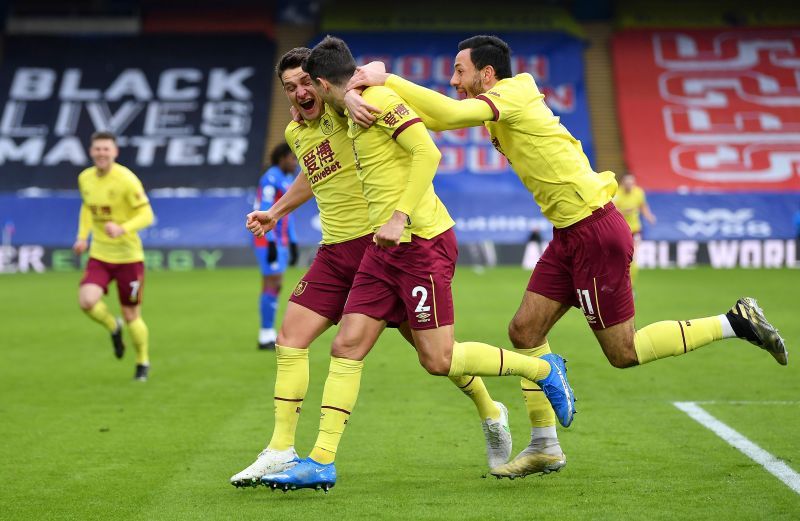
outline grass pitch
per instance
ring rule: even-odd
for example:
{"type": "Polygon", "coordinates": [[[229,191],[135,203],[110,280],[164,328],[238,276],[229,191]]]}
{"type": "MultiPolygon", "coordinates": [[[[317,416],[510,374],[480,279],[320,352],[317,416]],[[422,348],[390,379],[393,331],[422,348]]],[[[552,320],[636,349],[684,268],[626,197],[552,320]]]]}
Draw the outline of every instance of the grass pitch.
{"type": "MultiPolygon", "coordinates": [[[[263,488],[236,490],[227,479],[250,463],[267,442],[272,428],[273,353],[256,351],[258,274],[256,269],[148,273],[143,314],[151,331],[152,379],[144,384],[132,381],[134,365],[131,348],[122,362],[114,359],[107,333],[80,313],[75,300],[80,273],[0,276],[0,440],[0,519],[450,519],[797,519],[800,515],[800,495],[673,406],[674,401],[715,400],[703,408],[800,472],[800,307],[797,303],[800,271],[697,270],[642,272],[637,290],[637,321],[640,326],[661,319],[694,318],[725,312],[740,295],[754,295],[787,340],[791,363],[784,369],[766,353],[744,342],[731,340],[676,358],[622,371],[609,366],[582,316],[573,309],[549,336],[553,350],[567,357],[579,413],[571,428],[558,430],[569,464],[558,474],[511,481],[480,478],[486,470],[483,438],[473,405],[445,379],[428,376],[396,332],[388,331],[367,359],[360,397],[338,453],[339,482],[329,495],[307,490],[284,494],[263,488]]],[[[529,273],[513,267],[478,273],[462,268],[456,278],[457,337],[507,346],[506,326],[521,298],[529,273]]],[[[298,430],[297,449],[305,456],[315,439],[322,386],[327,371],[331,330],[311,348],[311,385],[298,430]]],[[[515,453],[528,443],[529,428],[517,378],[486,378],[491,394],[509,406],[515,453]]],[[[302,272],[289,271],[282,302],[302,272]]]]}

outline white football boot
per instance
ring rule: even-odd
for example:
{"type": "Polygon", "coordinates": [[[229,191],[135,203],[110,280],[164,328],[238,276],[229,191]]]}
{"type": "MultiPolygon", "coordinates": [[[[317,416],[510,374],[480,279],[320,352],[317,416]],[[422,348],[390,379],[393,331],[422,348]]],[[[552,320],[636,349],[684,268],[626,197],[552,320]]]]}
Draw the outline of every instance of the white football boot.
{"type": "Polygon", "coordinates": [[[487,456],[489,468],[492,469],[501,465],[507,462],[510,456],[512,448],[512,438],[509,427],[508,412],[504,404],[496,401],[494,402],[500,411],[500,418],[496,420],[488,418],[482,422],[482,427],[486,441],[487,456]]]}
{"type": "Polygon", "coordinates": [[[243,470],[230,478],[231,484],[236,487],[256,487],[261,484],[261,477],[268,474],[278,473],[288,469],[296,465],[299,460],[294,447],[282,451],[278,451],[266,448],[261,452],[253,463],[243,470]]]}
{"type": "Polygon", "coordinates": [[[547,428],[532,429],[531,443],[510,462],[491,469],[490,473],[497,478],[508,478],[512,479],[533,474],[547,474],[561,470],[566,464],[566,458],[560,446],[554,426],[547,428]],[[543,432],[550,435],[542,436],[543,432]]]}

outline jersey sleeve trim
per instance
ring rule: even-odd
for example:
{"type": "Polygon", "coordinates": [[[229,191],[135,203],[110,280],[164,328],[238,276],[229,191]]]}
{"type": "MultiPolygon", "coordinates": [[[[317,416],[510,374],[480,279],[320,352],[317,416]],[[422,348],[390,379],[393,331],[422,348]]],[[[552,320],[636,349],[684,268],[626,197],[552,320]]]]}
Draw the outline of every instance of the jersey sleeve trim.
{"type": "Polygon", "coordinates": [[[484,95],[482,94],[475,97],[475,99],[479,99],[487,103],[490,107],[492,111],[494,116],[493,121],[498,121],[500,117],[500,113],[493,101],[484,95]]]}
{"type": "Polygon", "coordinates": [[[396,129],[392,135],[392,139],[396,140],[398,135],[410,126],[416,123],[421,123],[422,119],[418,117],[409,120],[405,122],[396,129]]]}

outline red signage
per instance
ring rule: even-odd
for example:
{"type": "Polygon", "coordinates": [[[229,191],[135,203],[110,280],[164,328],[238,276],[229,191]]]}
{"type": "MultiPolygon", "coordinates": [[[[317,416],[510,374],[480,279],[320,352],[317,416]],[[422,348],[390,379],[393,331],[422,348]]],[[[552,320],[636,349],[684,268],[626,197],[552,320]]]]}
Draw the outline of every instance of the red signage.
{"type": "Polygon", "coordinates": [[[783,191],[800,189],[800,30],[747,29],[715,30],[632,30],[618,33],[613,39],[613,56],[618,108],[627,164],[643,187],[658,190],[694,189],[783,191]]]}

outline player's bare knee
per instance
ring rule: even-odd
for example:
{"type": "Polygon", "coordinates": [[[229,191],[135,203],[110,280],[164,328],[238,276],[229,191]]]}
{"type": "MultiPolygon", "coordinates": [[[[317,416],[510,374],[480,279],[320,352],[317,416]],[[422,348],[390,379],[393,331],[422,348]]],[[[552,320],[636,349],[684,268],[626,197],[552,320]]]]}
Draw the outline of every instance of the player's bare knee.
{"type": "Polygon", "coordinates": [[[139,311],[138,307],[134,307],[122,306],[121,311],[124,321],[127,323],[133,322],[135,320],[139,317],[139,311]]]}
{"type": "Polygon", "coordinates": [[[277,334],[276,344],[282,346],[291,347],[295,349],[304,349],[308,348],[311,342],[305,338],[302,334],[294,334],[285,331],[282,327],[277,334]]]}
{"type": "Polygon", "coordinates": [[[91,295],[80,293],[78,297],[78,303],[80,308],[85,312],[91,310],[95,306],[99,299],[93,295],[91,295]]]}
{"type": "Polygon", "coordinates": [[[450,368],[450,361],[444,357],[428,357],[420,356],[420,362],[423,367],[430,374],[436,376],[444,376],[448,375],[450,368]]]}
{"type": "Polygon", "coordinates": [[[538,334],[529,327],[530,326],[513,318],[508,327],[508,336],[513,346],[518,349],[525,349],[541,345],[544,341],[544,336],[538,334]]]}
{"type": "Polygon", "coordinates": [[[331,351],[331,356],[339,358],[344,358],[352,360],[361,360],[366,356],[366,351],[361,344],[362,344],[359,339],[353,336],[345,336],[341,334],[337,334],[332,344],[331,351]]]}

